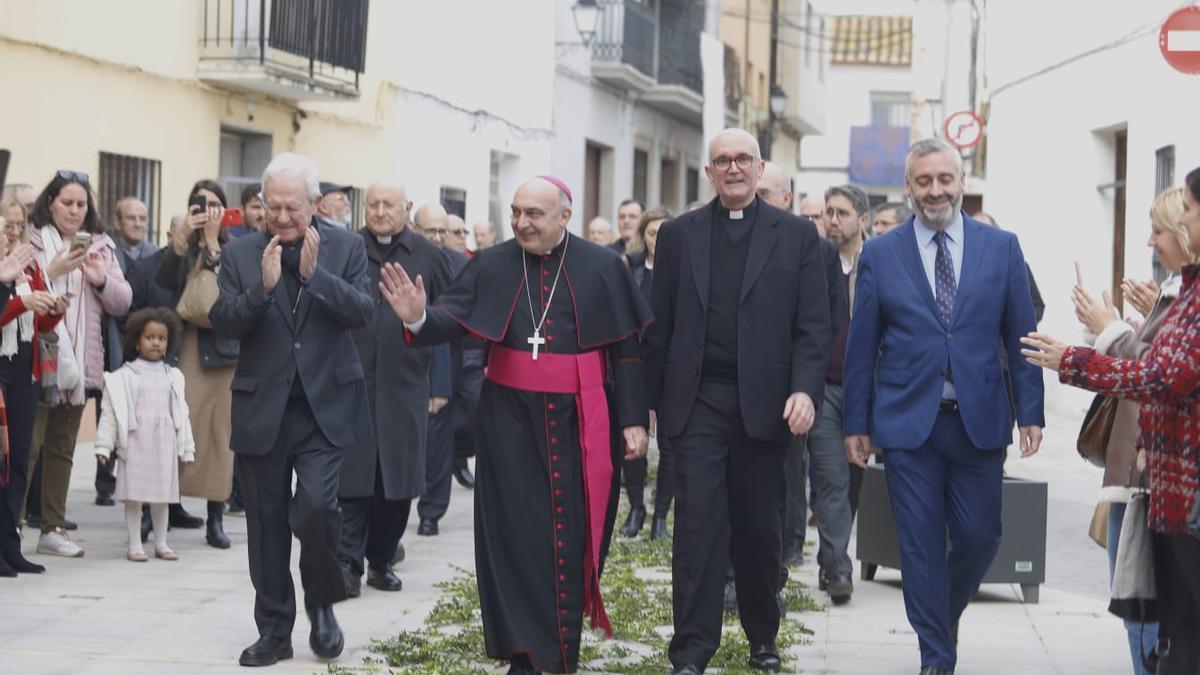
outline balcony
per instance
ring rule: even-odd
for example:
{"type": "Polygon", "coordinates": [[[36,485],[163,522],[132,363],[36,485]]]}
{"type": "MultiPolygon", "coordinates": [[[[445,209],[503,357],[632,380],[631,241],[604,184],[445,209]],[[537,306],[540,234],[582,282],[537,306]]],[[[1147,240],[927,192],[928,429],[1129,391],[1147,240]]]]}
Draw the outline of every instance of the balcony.
{"type": "Polygon", "coordinates": [[[652,9],[637,0],[597,0],[600,11],[596,36],[592,44],[592,76],[614,86],[634,92],[645,92],[655,85],[655,53],[658,30],[657,19],[652,9]]]}
{"type": "Polygon", "coordinates": [[[204,22],[200,39],[198,78],[214,85],[239,91],[255,93],[292,101],[342,101],[358,99],[359,77],[365,68],[368,0],[203,0],[204,22]]]}
{"type": "Polygon", "coordinates": [[[704,29],[705,13],[705,3],[688,0],[659,0],[659,23],[670,30],[658,31],[657,84],[642,97],[644,101],[667,113],[696,126],[701,126],[703,105],[703,75],[700,60],[700,36],[704,29]]]}

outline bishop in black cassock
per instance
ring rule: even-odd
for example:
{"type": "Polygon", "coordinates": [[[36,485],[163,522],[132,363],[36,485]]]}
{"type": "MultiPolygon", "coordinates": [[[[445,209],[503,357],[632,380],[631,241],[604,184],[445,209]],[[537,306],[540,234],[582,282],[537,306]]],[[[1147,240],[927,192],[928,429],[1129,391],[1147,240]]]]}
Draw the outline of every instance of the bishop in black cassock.
{"type": "Polygon", "coordinates": [[[515,239],[479,252],[427,313],[422,279],[411,280],[398,265],[385,269],[380,289],[397,315],[404,319],[412,344],[425,345],[472,335],[489,342],[488,370],[479,401],[475,507],[476,567],[488,657],[510,660],[513,673],[576,671],[585,612],[594,626],[611,631],[600,594],[599,577],[614,521],[618,497],[616,468],[623,457],[642,457],[646,451],[648,415],[638,334],[651,320],[651,313],[629,270],[616,253],[568,233],[570,191],[557,179],[543,177],[526,182],[514,196],[512,221],[515,239]]]}

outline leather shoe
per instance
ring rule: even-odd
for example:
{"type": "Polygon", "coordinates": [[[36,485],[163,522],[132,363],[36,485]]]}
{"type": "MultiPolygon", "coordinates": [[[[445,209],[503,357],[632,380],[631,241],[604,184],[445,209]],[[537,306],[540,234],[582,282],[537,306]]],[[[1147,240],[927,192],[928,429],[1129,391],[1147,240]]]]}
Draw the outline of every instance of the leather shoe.
{"type": "Polygon", "coordinates": [[[395,565],[404,561],[406,556],[406,551],[402,542],[397,544],[397,548],[390,561],[389,560],[390,565],[395,565]]]}
{"type": "Polygon", "coordinates": [[[306,609],[311,625],[309,645],[314,654],[323,659],[334,659],[343,652],[344,642],[342,631],[338,625],[331,604],[318,607],[306,609]]]}
{"type": "Polygon", "coordinates": [[[293,649],[289,639],[273,638],[264,636],[243,651],[238,662],[243,666],[255,667],[272,665],[281,660],[293,658],[293,649]]]}
{"type": "Polygon", "coordinates": [[[470,489],[474,489],[475,485],[475,477],[464,460],[461,464],[456,465],[453,471],[453,475],[455,479],[463,488],[470,489]]]}
{"type": "Polygon", "coordinates": [[[204,526],[206,520],[192,515],[185,510],[181,504],[169,504],[168,521],[169,528],[192,529],[197,529],[204,526]]]}
{"type": "Polygon", "coordinates": [[[827,590],[834,605],[843,605],[850,601],[853,591],[853,586],[851,578],[849,574],[839,574],[828,580],[827,590]]]}
{"type": "Polygon", "coordinates": [[[792,567],[797,567],[802,565],[804,561],[804,552],[801,544],[797,541],[790,546],[783,556],[783,562],[785,566],[792,567]]]}
{"type": "Polygon", "coordinates": [[[829,579],[827,572],[824,569],[820,569],[818,576],[818,589],[821,591],[828,591],[829,579]]]}
{"type": "Polygon", "coordinates": [[[919,675],[953,675],[953,670],[944,669],[930,666],[926,666],[921,668],[919,675]]]}
{"type": "Polygon", "coordinates": [[[510,667],[506,675],[540,675],[541,671],[535,669],[527,656],[523,654],[519,654],[510,658],[510,667]]]}
{"type": "Polygon", "coordinates": [[[113,506],[115,503],[111,492],[98,492],[95,498],[95,504],[98,506],[113,506]]]}
{"type": "Polygon", "coordinates": [[[361,577],[348,569],[342,567],[342,576],[347,598],[353,598],[360,597],[361,593],[361,577]]]}
{"type": "Polygon", "coordinates": [[[627,538],[632,538],[637,536],[644,524],[647,513],[644,506],[636,506],[631,509],[621,529],[621,534],[627,538]]]}
{"type": "Polygon", "coordinates": [[[781,670],[781,661],[775,644],[771,643],[769,644],[752,646],[750,650],[750,655],[747,663],[750,668],[761,671],[767,671],[776,672],[781,670]]]}
{"type": "Polygon", "coordinates": [[[418,535],[425,536],[435,536],[439,534],[438,523],[435,519],[429,518],[421,518],[417,531],[418,535]]]}
{"type": "Polygon", "coordinates": [[[686,664],[678,668],[674,671],[674,675],[701,675],[702,671],[697,666],[690,664],[686,664]]]}
{"type": "Polygon", "coordinates": [[[402,581],[389,567],[383,566],[369,565],[367,573],[367,584],[372,587],[384,591],[398,591],[402,590],[402,581]]]}
{"type": "Polygon", "coordinates": [[[666,518],[655,516],[652,521],[650,536],[650,540],[665,539],[670,537],[670,532],[668,527],[666,518]]]}

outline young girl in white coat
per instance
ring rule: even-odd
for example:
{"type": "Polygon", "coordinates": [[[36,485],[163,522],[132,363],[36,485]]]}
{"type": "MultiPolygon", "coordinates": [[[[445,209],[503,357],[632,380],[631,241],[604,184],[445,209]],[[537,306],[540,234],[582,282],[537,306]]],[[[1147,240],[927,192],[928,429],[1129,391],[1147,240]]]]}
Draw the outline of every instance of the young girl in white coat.
{"type": "Polygon", "coordinates": [[[168,505],[179,501],[179,462],[194,462],[195,448],[184,391],[183,373],[163,360],[177,344],[182,331],[181,321],[172,310],[159,307],[142,309],[129,316],[126,324],[124,346],[126,362],[120,369],[104,375],[104,390],[95,446],[96,456],[103,464],[114,456],[118,459],[115,499],[124,502],[128,539],[127,560],[143,563],[149,559],[140,542],[141,503],[149,503],[155,538],[155,557],[166,560],[177,560],[178,556],[166,543],[168,505]]]}

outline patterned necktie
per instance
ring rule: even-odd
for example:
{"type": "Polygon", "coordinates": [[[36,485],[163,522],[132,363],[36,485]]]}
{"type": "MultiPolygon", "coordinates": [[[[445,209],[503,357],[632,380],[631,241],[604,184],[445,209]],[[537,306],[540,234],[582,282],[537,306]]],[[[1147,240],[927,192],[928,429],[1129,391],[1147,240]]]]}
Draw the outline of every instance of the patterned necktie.
{"type": "Polygon", "coordinates": [[[936,302],[939,314],[945,324],[949,327],[951,320],[955,301],[956,283],[951,254],[948,247],[946,232],[938,231],[935,235],[934,239],[937,245],[937,251],[935,261],[935,278],[936,302]]]}

